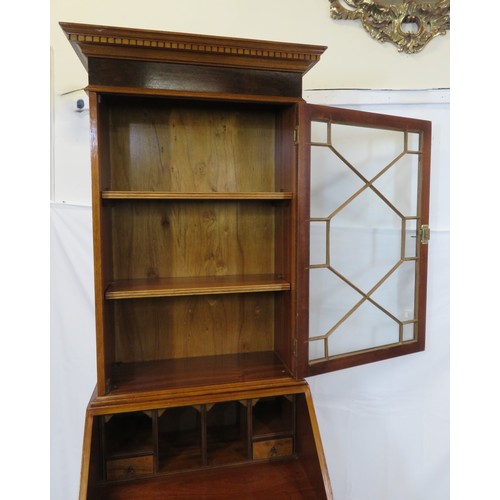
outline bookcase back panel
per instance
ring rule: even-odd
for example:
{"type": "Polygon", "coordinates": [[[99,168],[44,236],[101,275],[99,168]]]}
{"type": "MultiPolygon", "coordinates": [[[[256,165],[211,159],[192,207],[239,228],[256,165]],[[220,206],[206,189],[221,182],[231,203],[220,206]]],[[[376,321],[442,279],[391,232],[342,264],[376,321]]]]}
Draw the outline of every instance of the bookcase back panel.
{"type": "Polygon", "coordinates": [[[201,426],[201,405],[191,406],[169,408],[158,412],[158,449],[159,455],[158,466],[159,472],[166,472],[180,470],[186,470],[194,468],[199,468],[203,461],[202,453],[201,426]]]}
{"type": "Polygon", "coordinates": [[[246,402],[231,401],[206,406],[207,438],[207,464],[211,466],[222,465],[241,462],[248,460],[248,414],[246,402]]]}
{"type": "Polygon", "coordinates": [[[120,362],[134,362],[216,355],[268,351],[272,351],[274,342],[274,293],[250,293],[249,294],[211,295],[186,297],[142,299],[115,301],[115,361],[120,362]]]}
{"type": "Polygon", "coordinates": [[[273,273],[275,264],[275,209],[269,202],[191,201],[178,202],[136,201],[118,201],[112,211],[112,250],[115,279],[204,276],[221,276],[243,274],[260,274],[273,273]]]}
{"type": "Polygon", "coordinates": [[[194,103],[157,99],[129,99],[111,99],[108,109],[110,176],[110,190],[131,190],[185,192],[280,191],[275,186],[274,163],[275,159],[276,111],[271,107],[226,105],[219,103],[194,103]]]}

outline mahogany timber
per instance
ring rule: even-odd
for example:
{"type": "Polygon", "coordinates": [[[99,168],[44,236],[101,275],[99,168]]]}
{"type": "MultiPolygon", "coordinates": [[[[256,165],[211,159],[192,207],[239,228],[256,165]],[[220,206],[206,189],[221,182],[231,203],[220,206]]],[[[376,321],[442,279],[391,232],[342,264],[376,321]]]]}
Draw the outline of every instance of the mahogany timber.
{"type": "Polygon", "coordinates": [[[202,278],[196,277],[136,279],[137,280],[120,280],[112,282],[107,289],[105,295],[106,299],[125,299],[147,297],[158,297],[204,295],[264,292],[290,290],[290,283],[277,275],[238,275],[236,276],[219,276],[202,278]]]}
{"type": "Polygon", "coordinates": [[[296,265],[298,184],[295,136],[298,103],[302,101],[302,75],[316,64],[325,47],[67,23],[60,24],[89,73],[96,304],[98,385],[87,409],[81,482],[80,500],[124,498],[164,498],[166,489],[175,498],[257,498],[331,499],[331,490],[308,385],[296,377],[296,265]],[[107,436],[118,414],[127,417],[128,412],[145,412],[152,420],[146,427],[131,432],[132,447],[114,446],[107,436]],[[187,431],[179,448],[171,450],[173,428],[164,414],[183,416],[179,408],[187,405],[201,423],[201,445],[187,431]],[[253,419],[253,402],[265,398],[283,398],[285,409],[271,408],[263,425],[253,419]],[[272,440],[285,444],[286,457],[253,458],[254,444],[272,440]],[[296,412],[288,413],[287,398],[301,400],[296,412]],[[136,465],[143,477],[113,480],[113,475],[136,474],[136,465]]]}
{"type": "Polygon", "coordinates": [[[130,457],[110,460],[106,460],[106,476],[107,480],[111,480],[124,479],[144,475],[153,474],[153,455],[144,455],[146,456],[130,457]]]}
{"type": "Polygon", "coordinates": [[[214,200],[279,200],[292,199],[293,196],[291,192],[234,192],[230,193],[220,192],[181,192],[135,191],[113,191],[110,190],[102,192],[102,199],[142,199],[187,200],[199,199],[214,200]]]}
{"type": "MultiPolygon", "coordinates": [[[[284,106],[211,102],[196,102],[171,99],[108,96],[101,98],[101,113],[109,119],[107,142],[106,160],[109,164],[110,174],[108,189],[119,191],[129,190],[138,191],[185,193],[230,193],[263,192],[268,193],[285,192],[284,186],[275,183],[276,153],[276,136],[291,132],[286,129],[277,129],[276,121],[284,106]]],[[[282,166],[289,172],[291,164],[282,166]]]]}
{"type": "Polygon", "coordinates": [[[110,183],[109,165],[107,160],[109,156],[107,133],[109,126],[107,113],[102,113],[97,92],[89,92],[90,141],[91,147],[92,213],[94,266],[94,284],[96,327],[97,388],[97,394],[106,394],[111,368],[114,362],[114,346],[113,311],[111,305],[102,300],[109,282],[113,279],[111,255],[109,249],[111,242],[110,209],[102,204],[97,196],[110,183]]]}
{"type": "Polygon", "coordinates": [[[293,438],[278,438],[262,441],[253,442],[253,456],[254,460],[266,460],[278,457],[291,456],[293,453],[293,438]]]}
{"type": "Polygon", "coordinates": [[[183,312],[192,309],[186,301],[165,302],[181,322],[187,318],[198,341],[192,342],[180,331],[172,336],[161,334],[156,325],[164,325],[157,302],[130,302],[126,308],[103,297],[117,280],[161,279],[268,273],[283,277],[289,292],[294,291],[294,214],[296,186],[293,172],[295,165],[293,137],[296,118],[294,103],[301,100],[301,76],[313,66],[326,47],[142,31],[119,28],[60,23],[89,72],[93,158],[93,193],[96,269],[96,291],[98,394],[108,394],[113,384],[113,368],[116,363],[180,358],[194,346],[190,356],[219,355],[275,350],[289,371],[296,364],[293,340],[295,303],[291,292],[270,296],[240,298],[235,309],[229,296],[219,302],[223,308],[258,313],[256,328],[234,328],[230,326],[242,316],[213,315],[207,308],[209,323],[205,326],[201,317],[195,323],[183,312]],[[203,329],[214,330],[219,319],[230,320],[228,341],[214,349],[200,340],[203,329]],[[174,192],[187,201],[171,210],[166,204],[158,205],[149,201],[170,199],[161,193],[174,192]],[[250,206],[230,204],[229,200],[256,201],[250,206]],[[217,230],[207,227],[206,213],[216,222],[217,230]],[[211,232],[201,236],[201,247],[196,232],[199,227],[211,232]],[[213,87],[197,88],[198,83],[213,81],[213,87]],[[150,221],[136,225],[140,213],[150,221]],[[189,198],[204,204],[188,206],[189,198]],[[203,198],[209,192],[221,193],[211,198],[203,198]],[[159,96],[185,99],[162,100],[159,96]],[[266,208],[264,201],[277,201],[266,208]],[[224,201],[224,208],[218,206],[216,200],[224,201]],[[159,314],[148,315],[152,307],[159,314]],[[244,101],[252,102],[252,106],[242,106],[244,101]],[[189,193],[201,192],[197,199],[189,193]],[[148,201],[141,209],[140,199],[148,201]],[[174,248],[174,259],[168,258],[174,248]],[[155,347],[161,338],[160,350],[155,347]]]}
{"type": "Polygon", "coordinates": [[[290,317],[293,313],[293,303],[290,293],[283,296],[240,297],[235,293],[291,290],[293,274],[289,254],[293,249],[293,232],[290,202],[294,197],[293,157],[282,150],[293,147],[294,112],[291,106],[263,103],[243,104],[172,100],[106,95],[99,102],[99,116],[108,128],[99,138],[101,168],[108,172],[101,179],[102,226],[106,234],[97,240],[107,241],[111,229],[111,240],[106,245],[106,260],[112,271],[108,284],[104,284],[106,299],[232,293],[227,298],[209,302],[189,300],[129,302],[125,305],[105,305],[104,312],[113,319],[112,352],[104,363],[108,392],[113,381],[112,362],[132,362],[199,356],[276,350],[288,366],[292,366],[291,330],[290,317]],[[253,287],[242,281],[232,289],[217,285],[224,276],[234,276],[243,272],[252,280],[263,273],[284,277],[282,283],[262,283],[253,287]],[[181,286],[165,287],[166,282],[173,279],[181,286]],[[165,204],[166,200],[184,200],[182,204],[165,204]],[[189,287],[180,283],[185,277],[191,280],[189,287]],[[114,290],[117,280],[126,286],[114,290]]]}
{"type": "Polygon", "coordinates": [[[150,97],[154,96],[161,97],[197,99],[214,101],[240,103],[266,103],[295,104],[302,102],[302,98],[297,96],[284,96],[274,95],[267,93],[263,95],[228,93],[210,92],[164,89],[150,89],[139,87],[124,87],[114,86],[88,85],[86,88],[87,92],[95,92],[101,95],[122,95],[150,97]]]}
{"type": "Polygon", "coordinates": [[[176,63],[189,63],[197,65],[205,65],[227,67],[238,67],[248,69],[263,69],[304,74],[318,62],[326,47],[322,46],[224,37],[150,30],[60,22],[61,26],[85,68],[89,69],[87,63],[89,58],[109,58],[176,63]]]}
{"type": "MultiPolygon", "coordinates": [[[[207,432],[201,439],[207,443],[206,449],[197,447],[195,442],[178,450],[180,462],[172,455],[169,467],[161,450],[164,444],[154,446],[154,453],[161,456],[160,464],[154,467],[154,477],[138,477],[125,481],[111,481],[95,480],[90,484],[88,497],[84,496],[79,498],[99,499],[104,498],[142,498],[161,498],[161,492],[171,491],[183,498],[206,498],[227,498],[219,488],[224,488],[230,496],[238,489],[244,498],[253,498],[257,495],[267,495],[278,498],[291,498],[332,499],[327,472],[318,468],[325,465],[309,389],[306,383],[298,381],[286,387],[254,388],[221,392],[215,400],[207,393],[204,400],[193,394],[184,394],[151,402],[151,408],[162,408],[166,405],[167,411],[174,411],[180,405],[206,406],[215,419],[206,420],[207,432]],[[228,441],[227,434],[219,435],[217,430],[219,420],[213,409],[216,402],[220,402],[220,409],[229,404],[236,404],[241,410],[241,415],[250,435],[255,435],[251,423],[251,412],[246,419],[244,407],[237,402],[246,402],[246,408],[250,411],[254,402],[272,395],[286,398],[287,394],[296,398],[298,406],[296,415],[298,431],[293,455],[289,459],[283,458],[260,464],[260,456],[251,458],[245,450],[245,432],[243,428],[243,441],[238,438],[238,426],[234,427],[234,437],[228,441]],[[183,473],[175,471],[185,467],[198,469],[183,473]]],[[[87,422],[103,412],[113,411],[112,406],[94,408],[92,401],[87,412],[87,422]]],[[[130,407],[124,411],[145,410],[142,402],[134,408],[130,407]]],[[[159,427],[153,424],[156,435],[159,427]]],[[[291,449],[286,444],[285,449],[291,449]]]]}
{"type": "Polygon", "coordinates": [[[281,437],[293,435],[295,432],[296,424],[294,399],[288,395],[283,395],[278,398],[277,397],[253,399],[253,434],[256,440],[267,440],[274,437],[281,437]]]}
{"type": "Polygon", "coordinates": [[[113,276],[109,282],[120,279],[201,277],[238,275],[243,273],[251,275],[275,274],[274,254],[275,250],[275,221],[283,212],[269,202],[248,203],[243,201],[211,201],[189,200],[176,205],[155,200],[135,200],[107,206],[109,214],[113,240],[109,247],[113,264],[113,276]]]}
{"type": "Polygon", "coordinates": [[[89,62],[89,85],[116,87],[140,87],[146,89],[157,89],[188,92],[197,92],[204,91],[230,94],[273,95],[284,97],[294,97],[302,91],[302,79],[300,74],[288,72],[233,68],[205,66],[201,68],[197,66],[185,64],[170,64],[166,73],[164,62],[120,61],[97,58],[91,58],[89,62]]]}
{"type": "Polygon", "coordinates": [[[109,397],[146,393],[153,393],[161,391],[204,386],[230,385],[254,382],[266,381],[275,383],[291,379],[290,375],[283,363],[272,351],[263,352],[217,355],[209,355],[201,357],[179,358],[156,361],[129,363],[119,363],[114,368],[112,376],[113,383],[109,397]]]}
{"type": "Polygon", "coordinates": [[[235,498],[253,500],[257,498],[270,498],[278,500],[323,500],[327,498],[321,485],[316,485],[311,482],[304,469],[305,460],[290,459],[265,463],[259,463],[222,468],[211,469],[145,479],[138,479],[132,482],[125,482],[99,485],[91,488],[89,498],[91,500],[105,499],[110,500],[164,500],[166,491],[175,491],[175,499],[182,499],[219,500],[223,498],[235,498]]]}
{"type": "Polygon", "coordinates": [[[308,386],[304,386],[304,381],[298,381],[289,376],[284,376],[282,372],[277,378],[254,380],[249,379],[244,382],[229,383],[212,385],[183,387],[166,391],[157,387],[148,392],[125,392],[102,396],[94,395],[89,403],[88,412],[91,416],[134,411],[146,411],[156,408],[167,408],[175,406],[212,403],[240,398],[261,398],[269,396],[292,394],[306,391],[308,386]]]}

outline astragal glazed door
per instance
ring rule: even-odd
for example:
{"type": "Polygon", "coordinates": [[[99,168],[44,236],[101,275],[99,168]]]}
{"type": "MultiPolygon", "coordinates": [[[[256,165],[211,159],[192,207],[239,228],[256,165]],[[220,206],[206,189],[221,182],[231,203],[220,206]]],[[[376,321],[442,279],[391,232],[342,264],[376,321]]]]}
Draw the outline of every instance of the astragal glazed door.
{"type": "Polygon", "coordinates": [[[299,376],[313,375],[407,354],[423,350],[425,345],[426,283],[429,230],[429,199],[431,123],[427,121],[302,103],[299,108],[298,145],[298,258],[297,351],[299,376]]]}

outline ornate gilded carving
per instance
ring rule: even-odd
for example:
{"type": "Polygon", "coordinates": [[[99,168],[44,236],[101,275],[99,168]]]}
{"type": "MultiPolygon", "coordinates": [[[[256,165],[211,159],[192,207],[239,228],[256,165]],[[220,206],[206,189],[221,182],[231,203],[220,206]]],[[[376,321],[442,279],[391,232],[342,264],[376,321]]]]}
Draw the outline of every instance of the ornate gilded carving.
{"type": "Polygon", "coordinates": [[[381,42],[388,41],[396,45],[398,51],[410,54],[419,52],[434,38],[439,35],[444,35],[450,28],[450,0],[438,0],[432,3],[426,3],[413,0],[407,0],[397,3],[383,3],[371,0],[330,0],[330,5],[331,18],[339,20],[360,20],[364,28],[372,37],[381,42]]]}

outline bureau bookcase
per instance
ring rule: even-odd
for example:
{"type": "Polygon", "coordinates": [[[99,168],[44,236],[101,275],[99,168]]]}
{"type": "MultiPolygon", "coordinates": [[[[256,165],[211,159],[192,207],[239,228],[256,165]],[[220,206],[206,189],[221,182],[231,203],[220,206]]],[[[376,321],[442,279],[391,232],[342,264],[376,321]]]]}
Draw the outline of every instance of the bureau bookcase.
{"type": "Polygon", "coordinates": [[[310,105],[302,101],[302,75],[315,64],[326,47],[68,23],[60,24],[88,72],[91,142],[97,365],[97,386],[87,409],[79,499],[232,498],[333,498],[311,395],[304,377],[424,349],[426,249],[425,229],[428,219],[429,122],[310,105]],[[403,318],[374,296],[381,283],[366,292],[360,291],[361,300],[353,312],[341,317],[341,325],[364,304],[374,304],[394,323],[395,339],[376,340],[338,354],[329,345],[333,330],[318,336],[310,331],[310,272],[329,265],[310,264],[311,225],[328,222],[332,217],[311,217],[311,149],[329,145],[332,124],[369,129],[376,127],[396,133],[403,152],[355,194],[379,190],[375,183],[396,161],[406,158],[415,173],[416,204],[407,215],[386,193],[379,196],[395,210],[402,253],[389,275],[409,266],[412,275],[411,314],[403,318]],[[324,140],[315,138],[325,126],[324,140]]]}

